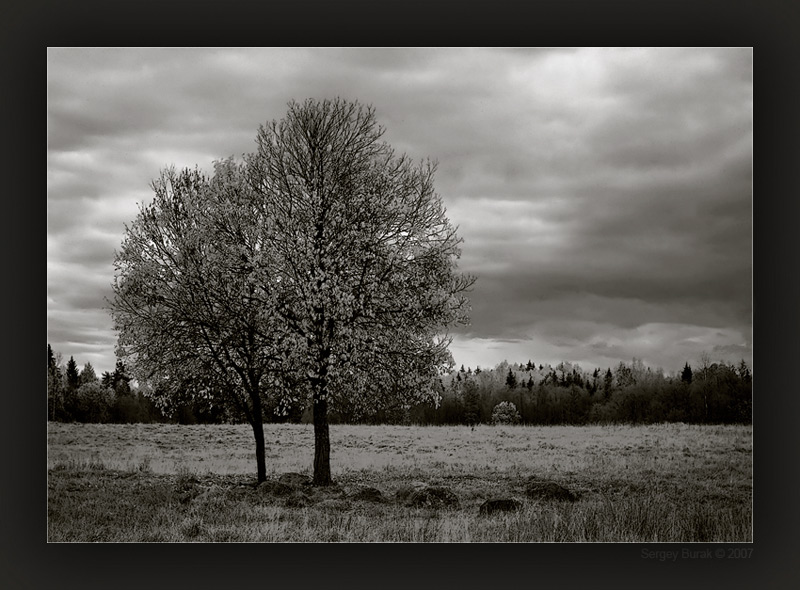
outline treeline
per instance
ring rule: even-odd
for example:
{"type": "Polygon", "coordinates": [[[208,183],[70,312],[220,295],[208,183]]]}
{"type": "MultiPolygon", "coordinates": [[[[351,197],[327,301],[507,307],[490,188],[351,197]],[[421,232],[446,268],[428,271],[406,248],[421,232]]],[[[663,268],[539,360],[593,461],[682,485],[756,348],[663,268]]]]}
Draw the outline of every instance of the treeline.
{"type": "Polygon", "coordinates": [[[128,423],[144,423],[165,421],[164,417],[151,401],[139,391],[130,385],[131,378],[126,374],[124,364],[118,360],[114,373],[104,372],[101,377],[97,376],[93,367],[88,361],[80,371],[73,356],[63,365],[59,354],[55,354],[48,343],[47,391],[48,395],[48,420],[65,422],[128,423]]]}
{"type": "MultiPolygon", "coordinates": [[[[437,381],[441,403],[385,409],[368,416],[354,414],[342,409],[332,412],[331,423],[409,423],[427,425],[484,424],[497,423],[499,408],[504,420],[526,424],[649,423],[666,422],[703,423],[752,423],[752,374],[744,360],[737,364],[712,363],[705,357],[695,369],[687,362],[679,375],[665,375],[663,371],[646,367],[638,360],[588,372],[575,365],[560,363],[556,367],[530,362],[517,364],[501,363],[492,369],[462,367],[437,381]]],[[[155,405],[147,391],[132,385],[123,362],[118,360],[114,372],[104,372],[99,378],[89,362],[80,369],[72,357],[64,364],[48,343],[48,419],[54,421],[125,423],[169,422],[186,424],[243,422],[243,418],[194,394],[167,414],[155,405]]],[[[311,422],[311,408],[295,408],[287,414],[265,403],[264,422],[311,422]]]]}
{"type": "MultiPolygon", "coordinates": [[[[245,418],[211,402],[196,392],[187,391],[183,401],[165,411],[153,402],[159,395],[150,395],[149,389],[137,387],[126,371],[124,362],[117,360],[114,372],[103,372],[99,378],[89,361],[80,369],[72,356],[65,364],[60,354],[53,351],[48,343],[47,377],[48,421],[102,423],[170,423],[191,424],[244,422],[245,418]]],[[[292,417],[299,421],[302,414],[296,412],[290,416],[279,416],[274,410],[274,406],[266,405],[264,421],[286,421],[292,417]]]]}
{"type": "Polygon", "coordinates": [[[438,407],[412,407],[408,418],[413,422],[423,424],[462,424],[493,423],[492,410],[506,401],[515,406],[522,424],[655,423],[661,422],[708,423],[752,423],[752,374],[744,360],[738,364],[712,363],[705,359],[694,370],[687,362],[679,375],[671,376],[644,366],[640,360],[635,359],[629,364],[621,362],[615,367],[586,372],[568,363],[560,363],[554,368],[547,365],[501,363],[492,370],[462,368],[441,380],[442,401],[438,407]]]}

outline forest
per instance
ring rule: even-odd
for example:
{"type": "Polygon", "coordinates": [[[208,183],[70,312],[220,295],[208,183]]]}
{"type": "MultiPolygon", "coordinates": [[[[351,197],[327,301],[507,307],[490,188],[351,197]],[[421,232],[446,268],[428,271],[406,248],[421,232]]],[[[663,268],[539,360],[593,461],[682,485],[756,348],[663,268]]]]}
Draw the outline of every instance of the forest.
{"type": "MultiPolygon", "coordinates": [[[[752,424],[752,373],[744,359],[735,365],[711,361],[705,354],[694,368],[687,362],[678,374],[665,374],[664,370],[647,367],[638,359],[612,367],[584,370],[578,365],[562,362],[554,367],[548,364],[502,362],[493,368],[461,367],[439,378],[436,386],[440,399],[438,405],[430,402],[404,406],[400,400],[396,406],[366,414],[354,408],[339,406],[331,410],[331,423],[403,424],[436,425],[514,423],[535,425],[634,424],[673,422],[704,424],[752,424]]],[[[202,395],[187,391],[185,401],[167,409],[156,406],[157,393],[135,383],[127,373],[123,361],[117,360],[115,370],[98,376],[88,361],[81,370],[72,356],[67,362],[48,345],[48,369],[47,376],[48,420],[64,422],[117,423],[243,423],[246,419],[230,408],[212,404],[214,394],[202,395]]],[[[263,421],[269,423],[308,423],[313,420],[309,403],[300,404],[287,409],[277,401],[266,399],[263,408],[263,421]]]]}

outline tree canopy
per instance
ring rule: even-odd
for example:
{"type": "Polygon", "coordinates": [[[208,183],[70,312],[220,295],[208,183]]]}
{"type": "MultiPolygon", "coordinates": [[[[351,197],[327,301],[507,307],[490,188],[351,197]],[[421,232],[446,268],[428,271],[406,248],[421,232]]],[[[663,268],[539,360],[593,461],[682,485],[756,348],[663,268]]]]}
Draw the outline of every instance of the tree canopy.
{"type": "Polygon", "coordinates": [[[118,334],[118,356],[129,359],[135,377],[150,384],[161,407],[168,410],[187,395],[214,397],[217,404],[230,405],[247,417],[255,432],[258,481],[266,479],[263,437],[262,403],[274,390],[274,376],[280,373],[282,357],[278,348],[285,333],[274,311],[271,291],[254,280],[254,264],[260,254],[261,235],[267,226],[253,214],[255,197],[249,189],[244,167],[228,160],[216,162],[213,176],[209,178],[196,170],[165,169],[153,184],[154,200],[142,208],[127,232],[117,257],[112,312],[118,334]]]}
{"type": "Polygon", "coordinates": [[[391,147],[380,139],[384,130],[376,124],[373,108],[339,100],[318,102],[310,100],[302,104],[292,103],[285,119],[260,127],[257,151],[247,159],[260,214],[271,225],[264,248],[273,256],[270,265],[261,265],[261,284],[269,284],[276,295],[277,310],[296,340],[300,372],[307,376],[313,403],[315,430],[315,484],[330,483],[327,414],[329,404],[347,403],[356,409],[380,406],[401,394],[409,403],[437,395],[432,385],[438,372],[449,369],[452,362],[445,333],[449,325],[467,321],[468,304],[464,293],[474,280],[456,272],[460,241],[433,186],[434,163],[413,164],[406,156],[396,156],[391,147]]]}
{"type": "Polygon", "coordinates": [[[128,360],[136,378],[158,384],[153,390],[164,406],[179,393],[213,396],[217,402],[237,407],[254,428],[259,481],[265,479],[262,414],[266,398],[285,408],[312,400],[315,432],[314,484],[331,484],[328,409],[339,404],[356,412],[437,398],[436,376],[452,368],[447,327],[469,321],[466,292],[475,279],[457,272],[460,239],[447,218],[442,200],[432,187],[436,164],[426,161],[416,164],[383,142],[373,108],[337,99],[290,104],[286,118],[260,127],[256,151],[239,163],[231,159],[216,162],[211,178],[196,170],[165,169],[153,184],[154,202],[141,208],[117,255],[111,311],[119,334],[117,355],[128,360]]]}

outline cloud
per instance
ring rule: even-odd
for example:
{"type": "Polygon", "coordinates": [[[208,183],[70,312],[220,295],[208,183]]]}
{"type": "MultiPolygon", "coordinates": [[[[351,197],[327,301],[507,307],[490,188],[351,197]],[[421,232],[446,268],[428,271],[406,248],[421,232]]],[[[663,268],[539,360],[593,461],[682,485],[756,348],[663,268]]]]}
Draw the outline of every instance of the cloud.
{"type": "Polygon", "coordinates": [[[673,370],[702,348],[726,358],[752,358],[752,49],[578,48],[574,49],[368,48],[71,49],[48,49],[48,98],[48,341],[66,356],[89,355],[99,371],[113,369],[113,330],[103,307],[113,275],[113,254],[140,204],[151,199],[150,181],[168,165],[209,168],[213,160],[254,150],[258,125],[283,117],[288,100],[342,97],[373,105],[391,146],[415,159],[438,159],[436,186],[463,241],[460,268],[479,277],[472,293],[472,326],[458,330],[453,351],[486,367],[502,359],[578,360],[608,364],[634,357],[673,370]]]}

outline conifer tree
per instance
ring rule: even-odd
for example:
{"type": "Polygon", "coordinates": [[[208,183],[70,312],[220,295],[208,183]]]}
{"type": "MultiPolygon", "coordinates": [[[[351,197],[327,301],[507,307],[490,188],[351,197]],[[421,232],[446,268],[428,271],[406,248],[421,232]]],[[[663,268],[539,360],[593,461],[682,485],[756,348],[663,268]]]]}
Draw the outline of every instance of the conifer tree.
{"type": "Polygon", "coordinates": [[[686,362],[681,374],[681,381],[687,384],[691,384],[693,376],[692,370],[688,362],[686,362]]]}
{"type": "Polygon", "coordinates": [[[76,390],[80,385],[80,377],[76,362],[75,361],[72,355],[66,365],[66,373],[67,385],[68,389],[72,391],[76,390]]]}

